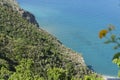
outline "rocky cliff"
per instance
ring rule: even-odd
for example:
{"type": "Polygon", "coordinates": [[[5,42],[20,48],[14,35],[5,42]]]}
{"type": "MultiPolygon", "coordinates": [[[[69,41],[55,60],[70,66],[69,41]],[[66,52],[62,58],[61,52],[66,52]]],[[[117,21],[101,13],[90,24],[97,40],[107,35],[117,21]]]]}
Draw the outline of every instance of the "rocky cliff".
{"type": "Polygon", "coordinates": [[[28,20],[29,22],[37,26],[38,28],[39,26],[39,25],[36,20],[34,15],[27,11],[19,7],[19,6],[16,0],[1,0],[1,3],[2,5],[12,7],[13,10],[18,12],[21,16],[28,20]]]}

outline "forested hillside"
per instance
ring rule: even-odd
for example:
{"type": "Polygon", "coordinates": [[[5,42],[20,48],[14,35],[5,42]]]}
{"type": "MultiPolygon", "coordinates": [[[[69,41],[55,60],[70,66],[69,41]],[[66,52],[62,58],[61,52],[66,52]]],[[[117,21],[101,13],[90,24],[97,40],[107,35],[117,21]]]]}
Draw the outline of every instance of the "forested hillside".
{"type": "Polygon", "coordinates": [[[84,76],[92,73],[92,71],[87,68],[81,55],[80,55],[68,48],[64,47],[60,41],[56,39],[56,38],[40,28],[28,21],[26,18],[22,17],[20,11],[18,11],[19,7],[18,6],[14,6],[17,8],[13,8],[12,4],[8,2],[6,3],[5,1],[7,0],[0,0],[0,80],[46,80],[72,80],[70,79],[76,80],[79,78],[83,78],[84,76]]]}

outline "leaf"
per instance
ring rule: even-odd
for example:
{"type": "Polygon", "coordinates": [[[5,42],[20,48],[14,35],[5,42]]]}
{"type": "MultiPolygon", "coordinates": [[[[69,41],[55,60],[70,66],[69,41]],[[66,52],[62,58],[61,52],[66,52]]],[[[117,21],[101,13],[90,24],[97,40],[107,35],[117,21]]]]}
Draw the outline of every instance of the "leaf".
{"type": "Polygon", "coordinates": [[[118,60],[119,59],[113,59],[112,62],[116,64],[117,64],[118,60]]]}
{"type": "Polygon", "coordinates": [[[111,40],[114,42],[116,38],[116,37],[113,33],[111,36],[111,40]]]}
{"type": "Polygon", "coordinates": [[[119,52],[114,55],[112,60],[117,59],[119,59],[120,55],[120,52],[119,52]]]}
{"type": "Polygon", "coordinates": [[[117,45],[118,46],[114,46],[113,49],[118,49],[119,46],[117,45]]]}
{"type": "Polygon", "coordinates": [[[103,43],[108,44],[112,42],[111,40],[108,40],[103,43]]]}
{"type": "Polygon", "coordinates": [[[115,29],[115,26],[111,24],[109,24],[108,30],[111,31],[115,29]]]}

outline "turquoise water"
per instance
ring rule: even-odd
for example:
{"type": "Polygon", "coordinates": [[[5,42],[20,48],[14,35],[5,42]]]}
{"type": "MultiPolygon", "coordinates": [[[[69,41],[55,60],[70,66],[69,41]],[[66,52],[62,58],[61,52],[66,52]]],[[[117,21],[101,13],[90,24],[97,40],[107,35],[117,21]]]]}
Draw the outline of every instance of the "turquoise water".
{"type": "Polygon", "coordinates": [[[83,56],[87,65],[91,65],[93,69],[97,72],[105,75],[116,76],[117,76],[117,66],[112,63],[111,61],[112,57],[116,51],[115,52],[112,48],[113,45],[107,45],[103,44],[104,40],[105,39],[101,40],[98,37],[98,32],[102,29],[107,28],[108,24],[113,24],[116,26],[117,32],[118,33],[120,34],[119,29],[120,31],[120,4],[119,0],[33,0],[18,0],[19,3],[21,7],[31,12],[35,15],[37,20],[41,27],[57,37],[63,44],[72,49],[80,53],[82,53],[83,56]]]}

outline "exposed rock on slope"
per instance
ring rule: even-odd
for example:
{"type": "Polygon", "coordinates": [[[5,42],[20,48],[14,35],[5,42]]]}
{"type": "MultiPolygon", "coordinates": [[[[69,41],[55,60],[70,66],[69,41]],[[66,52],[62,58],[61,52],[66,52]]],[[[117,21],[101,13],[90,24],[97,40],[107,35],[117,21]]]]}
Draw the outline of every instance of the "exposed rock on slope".
{"type": "Polygon", "coordinates": [[[16,1],[17,0],[1,0],[1,2],[0,2],[2,5],[12,7],[13,10],[18,12],[20,15],[26,19],[31,23],[37,26],[38,28],[39,26],[39,25],[36,20],[34,15],[29,12],[22,9],[21,9],[16,1]]]}
{"type": "Polygon", "coordinates": [[[38,28],[39,26],[36,20],[34,15],[27,11],[24,11],[23,9],[22,17],[26,18],[29,22],[37,26],[38,28]]]}

